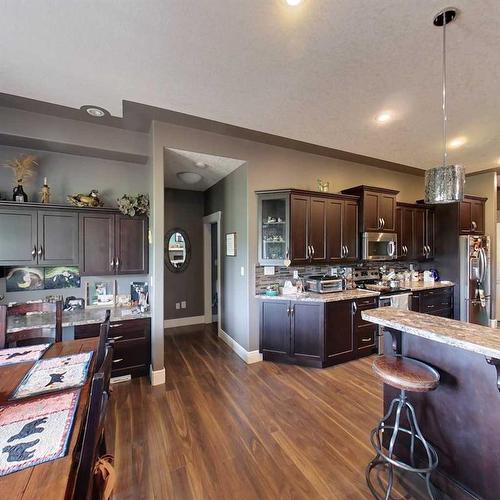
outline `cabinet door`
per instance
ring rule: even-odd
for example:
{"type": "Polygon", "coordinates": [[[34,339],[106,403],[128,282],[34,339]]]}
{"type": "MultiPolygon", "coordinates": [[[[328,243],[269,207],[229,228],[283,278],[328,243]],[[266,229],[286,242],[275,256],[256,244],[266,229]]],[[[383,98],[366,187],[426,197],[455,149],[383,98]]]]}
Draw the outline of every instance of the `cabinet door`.
{"type": "Polygon", "coordinates": [[[471,232],[472,222],[472,205],[470,200],[466,200],[460,202],[459,215],[459,225],[461,233],[469,234],[471,232]]]}
{"type": "Polygon", "coordinates": [[[416,248],[414,238],[414,212],[412,208],[406,207],[401,207],[401,237],[402,241],[400,246],[402,250],[401,256],[403,259],[414,258],[417,251],[416,248]]]}
{"type": "Polygon", "coordinates": [[[477,200],[470,200],[471,214],[471,229],[474,234],[484,234],[485,231],[484,222],[485,213],[484,215],[485,205],[483,201],[477,200]]]}
{"type": "Polygon", "coordinates": [[[379,194],[375,193],[365,193],[363,197],[363,219],[364,231],[380,231],[379,198],[379,194]]]}
{"type": "Polygon", "coordinates": [[[115,215],[115,269],[118,274],[148,274],[148,246],[147,242],[148,224],[148,219],[145,217],[130,217],[123,215],[115,215]]]}
{"type": "Polygon", "coordinates": [[[291,302],[291,314],[292,320],[291,324],[292,332],[292,354],[296,356],[321,359],[323,348],[323,335],[324,321],[323,319],[324,303],[291,302]]]}
{"type": "Polygon", "coordinates": [[[115,274],[114,258],[115,254],[114,242],[115,236],[114,224],[115,218],[115,214],[107,214],[87,213],[85,214],[79,214],[80,242],[80,274],[85,275],[98,276],[115,274]]]}
{"type": "Polygon", "coordinates": [[[351,301],[340,301],[336,302],[329,302],[325,304],[325,312],[326,310],[324,341],[325,348],[324,359],[326,363],[331,364],[347,361],[355,357],[355,347],[353,335],[353,307],[351,301]]]}
{"type": "Polygon", "coordinates": [[[60,211],[42,210],[38,212],[38,264],[47,266],[68,265],[78,266],[79,262],[79,236],[78,213],[67,211],[60,211]]]}
{"type": "Polygon", "coordinates": [[[343,208],[342,240],[347,252],[344,260],[358,260],[359,252],[359,242],[358,219],[358,203],[354,201],[345,201],[343,208]]]}
{"type": "Polygon", "coordinates": [[[424,247],[426,243],[425,232],[425,209],[413,209],[413,230],[414,252],[414,258],[422,260],[425,259],[426,253],[424,247]]]}
{"type": "Polygon", "coordinates": [[[431,260],[434,256],[435,234],[435,213],[433,209],[426,209],[425,233],[426,235],[426,244],[429,248],[429,252],[427,258],[431,260]]]}
{"type": "Polygon", "coordinates": [[[326,217],[328,199],[316,197],[311,197],[310,202],[309,240],[309,244],[311,248],[311,262],[316,263],[322,263],[326,262],[326,234],[327,230],[326,217]]]}
{"type": "Polygon", "coordinates": [[[0,265],[4,266],[17,265],[31,265],[36,264],[37,254],[37,211],[5,208],[0,208],[0,265]]]}
{"type": "Polygon", "coordinates": [[[260,334],[261,338],[261,350],[264,351],[283,354],[290,354],[290,348],[291,327],[290,322],[290,301],[270,300],[268,301],[263,301],[261,305],[261,317],[260,326],[261,330],[260,334]]]}
{"type": "Polygon", "coordinates": [[[391,232],[395,231],[395,218],[396,200],[394,196],[385,194],[379,194],[379,217],[382,218],[384,222],[383,229],[384,232],[391,232]]]}
{"type": "Polygon", "coordinates": [[[296,265],[308,263],[310,256],[308,238],[309,230],[310,208],[310,197],[306,196],[292,194],[290,204],[290,251],[292,263],[296,265]]]}
{"type": "Polygon", "coordinates": [[[328,262],[333,262],[342,260],[344,252],[343,251],[343,217],[344,203],[342,200],[332,199],[327,200],[326,224],[327,228],[327,256],[328,262]]]}
{"type": "Polygon", "coordinates": [[[258,203],[259,237],[259,265],[276,266],[283,266],[285,259],[289,258],[289,193],[266,194],[259,194],[258,203]]]}

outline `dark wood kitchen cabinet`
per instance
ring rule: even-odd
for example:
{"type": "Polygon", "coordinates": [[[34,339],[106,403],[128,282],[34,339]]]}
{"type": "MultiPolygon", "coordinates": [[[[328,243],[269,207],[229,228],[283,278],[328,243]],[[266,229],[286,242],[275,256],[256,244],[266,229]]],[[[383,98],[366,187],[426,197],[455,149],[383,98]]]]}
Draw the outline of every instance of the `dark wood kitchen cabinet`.
{"type": "MultiPolygon", "coordinates": [[[[127,375],[134,377],[148,375],[149,369],[151,352],[150,331],[151,320],[148,318],[139,318],[120,321],[121,320],[115,320],[110,323],[109,339],[113,342],[113,356],[112,377],[127,375]]],[[[99,336],[99,324],[83,325],[75,326],[75,338],[79,339],[99,336]]]]}
{"type": "Polygon", "coordinates": [[[362,185],[342,191],[343,194],[355,195],[360,198],[359,224],[361,232],[395,232],[396,228],[396,197],[399,191],[369,186],[362,185]]]}
{"type": "Polygon", "coordinates": [[[459,205],[459,226],[461,234],[472,234],[483,235],[485,232],[485,206],[487,198],[469,195],[465,195],[463,200],[459,205]]]}
{"type": "Polygon", "coordinates": [[[376,350],[376,326],[362,320],[360,311],[378,307],[378,297],[368,297],[355,300],[349,300],[325,302],[309,301],[305,300],[295,301],[276,299],[262,299],[260,322],[260,348],[264,360],[278,361],[317,367],[324,367],[341,363],[371,354],[376,350]]]}
{"type": "Polygon", "coordinates": [[[78,265],[78,215],[71,211],[47,210],[36,210],[26,207],[18,208],[5,206],[0,208],[0,233],[2,237],[2,242],[0,246],[0,266],[23,265],[56,266],[63,265],[78,265]]]}
{"type": "Polygon", "coordinates": [[[327,243],[326,247],[327,257],[327,262],[330,263],[356,261],[359,257],[358,207],[357,201],[349,200],[338,199],[328,199],[327,204],[327,243]]]}
{"type": "Polygon", "coordinates": [[[425,260],[432,259],[434,252],[434,213],[433,209],[417,204],[398,203],[396,210],[396,231],[398,239],[397,252],[398,260],[425,260]]]}
{"type": "Polygon", "coordinates": [[[427,290],[415,291],[412,292],[411,301],[411,310],[417,312],[453,319],[454,317],[454,286],[449,287],[435,288],[427,290]]]}
{"type": "Polygon", "coordinates": [[[148,274],[147,218],[140,216],[132,218],[121,214],[105,213],[83,213],[79,215],[80,231],[80,275],[89,275],[144,274],[148,274]]]}

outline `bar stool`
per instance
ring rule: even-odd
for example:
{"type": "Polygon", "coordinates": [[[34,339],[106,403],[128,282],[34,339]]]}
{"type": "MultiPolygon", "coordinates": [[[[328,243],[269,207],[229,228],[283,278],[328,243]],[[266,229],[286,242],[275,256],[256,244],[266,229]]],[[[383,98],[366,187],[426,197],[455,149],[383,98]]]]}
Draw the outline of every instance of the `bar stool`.
{"type": "Polygon", "coordinates": [[[425,439],[420,430],[413,407],[406,397],[406,392],[426,392],[434,390],[439,384],[439,373],[433,368],[422,362],[398,355],[399,356],[378,356],[373,363],[373,370],[382,379],[384,383],[400,390],[400,395],[390,403],[388,412],[371,432],[371,442],[376,452],[376,456],[368,465],[366,469],[366,478],[367,484],[375,498],[381,499],[372,484],[370,474],[374,467],[381,465],[388,465],[389,471],[387,489],[384,498],[388,500],[392,491],[394,478],[394,467],[419,475],[425,480],[429,497],[433,500],[437,498],[432,490],[431,480],[431,474],[438,464],[438,457],[436,451],[425,439]],[[406,435],[410,436],[410,464],[394,458],[394,449],[399,437],[406,435]],[[424,448],[427,459],[424,464],[416,465],[415,460],[415,446],[418,442],[424,448]],[[384,432],[392,431],[387,452],[382,447],[384,432]],[[410,429],[401,426],[401,415],[405,410],[410,429]],[[395,412],[394,425],[387,424],[395,412]]]}

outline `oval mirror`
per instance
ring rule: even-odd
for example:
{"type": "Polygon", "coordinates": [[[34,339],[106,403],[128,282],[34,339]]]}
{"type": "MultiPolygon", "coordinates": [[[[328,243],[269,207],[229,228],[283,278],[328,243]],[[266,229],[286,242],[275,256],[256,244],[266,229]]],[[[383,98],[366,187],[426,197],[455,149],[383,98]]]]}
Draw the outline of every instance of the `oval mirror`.
{"type": "Polygon", "coordinates": [[[177,273],[185,271],[189,263],[191,256],[191,248],[189,239],[186,232],[179,228],[169,230],[165,237],[165,263],[167,267],[171,272],[175,272],[177,273]]]}

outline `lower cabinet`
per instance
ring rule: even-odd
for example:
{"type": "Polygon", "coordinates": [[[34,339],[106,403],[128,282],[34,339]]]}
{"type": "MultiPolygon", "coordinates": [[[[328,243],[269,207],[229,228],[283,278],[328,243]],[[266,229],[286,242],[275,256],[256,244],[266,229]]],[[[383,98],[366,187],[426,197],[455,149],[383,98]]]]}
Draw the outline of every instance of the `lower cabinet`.
{"type": "MultiPolygon", "coordinates": [[[[114,321],[110,323],[109,339],[113,341],[113,362],[112,377],[130,375],[134,377],[147,375],[149,371],[151,347],[150,336],[150,319],[146,318],[120,321],[114,321]]],[[[75,326],[75,338],[79,339],[99,336],[99,324],[84,325],[75,326]]]]}
{"type": "Polygon", "coordinates": [[[453,319],[454,302],[453,287],[446,287],[429,290],[413,291],[411,299],[411,310],[417,312],[453,319]]]}
{"type": "Polygon", "coordinates": [[[264,360],[280,361],[318,367],[324,367],[349,361],[375,352],[377,326],[362,320],[360,311],[378,307],[377,296],[364,299],[327,302],[278,300],[274,299],[262,301],[260,326],[261,350],[264,360]]]}

